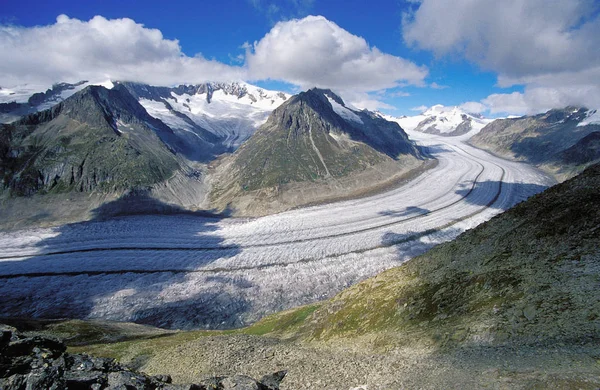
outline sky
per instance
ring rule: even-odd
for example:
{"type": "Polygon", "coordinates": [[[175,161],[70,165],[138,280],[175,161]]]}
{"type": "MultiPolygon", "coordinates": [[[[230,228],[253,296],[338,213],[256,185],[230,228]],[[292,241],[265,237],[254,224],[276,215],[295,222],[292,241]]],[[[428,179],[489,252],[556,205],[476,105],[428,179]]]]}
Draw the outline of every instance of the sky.
{"type": "Polygon", "coordinates": [[[143,82],[155,85],[241,80],[267,88],[294,93],[312,87],[330,88],[356,107],[377,110],[396,116],[416,114],[433,105],[460,106],[467,111],[491,117],[531,114],[569,105],[600,109],[600,0],[372,0],[368,2],[355,0],[240,0],[159,2],[152,0],[60,0],[0,0],[0,86],[9,87],[23,84],[48,86],[56,82],[123,80],[143,82]]]}

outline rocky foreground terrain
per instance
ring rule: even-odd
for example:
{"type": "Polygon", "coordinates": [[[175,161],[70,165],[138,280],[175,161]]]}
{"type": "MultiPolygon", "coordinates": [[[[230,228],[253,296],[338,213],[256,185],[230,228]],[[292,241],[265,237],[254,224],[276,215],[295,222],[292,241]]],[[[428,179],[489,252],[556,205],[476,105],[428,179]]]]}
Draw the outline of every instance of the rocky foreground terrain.
{"type": "Polygon", "coordinates": [[[240,375],[208,378],[194,384],[172,384],[171,376],[165,375],[149,376],[131,369],[116,362],[112,359],[92,357],[84,354],[66,353],[66,345],[55,339],[40,336],[28,337],[20,333],[14,328],[0,324],[0,389],[6,390],[39,389],[57,390],[64,389],[153,390],[157,389],[172,390],[277,390],[286,373],[282,371],[264,376],[258,381],[246,376],[240,375]]]}

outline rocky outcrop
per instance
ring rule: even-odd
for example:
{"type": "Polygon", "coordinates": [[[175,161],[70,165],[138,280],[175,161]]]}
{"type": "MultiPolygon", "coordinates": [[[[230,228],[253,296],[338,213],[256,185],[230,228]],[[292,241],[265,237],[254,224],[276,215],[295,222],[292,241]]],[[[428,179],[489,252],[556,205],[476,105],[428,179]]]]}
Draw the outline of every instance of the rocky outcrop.
{"type": "Polygon", "coordinates": [[[211,377],[194,384],[172,384],[171,376],[165,375],[150,376],[132,370],[111,359],[94,357],[83,354],[74,354],[66,353],[66,346],[57,340],[39,336],[27,337],[7,325],[0,325],[0,390],[72,389],[115,390],[119,389],[138,390],[152,390],[156,389],[175,390],[279,390],[279,385],[286,375],[286,371],[281,371],[263,377],[258,381],[243,375],[237,375],[226,377],[211,377]]]}
{"type": "Polygon", "coordinates": [[[308,204],[336,200],[349,195],[358,196],[375,187],[388,184],[409,171],[422,165],[423,161],[421,153],[398,124],[386,120],[379,115],[365,110],[359,111],[347,107],[342,100],[331,91],[314,88],[294,96],[273,111],[266,123],[232,155],[220,160],[216,165],[211,196],[213,206],[219,210],[228,209],[237,215],[254,216],[277,212],[308,204]]]}
{"type": "Polygon", "coordinates": [[[116,87],[110,90],[97,86],[91,86],[77,93],[51,109],[30,115],[8,125],[0,125],[0,177],[3,181],[2,186],[14,196],[28,196],[39,193],[93,192],[114,192],[141,186],[149,186],[169,178],[180,167],[176,153],[183,152],[169,127],[149,116],[143,107],[123,88],[116,87]]]}

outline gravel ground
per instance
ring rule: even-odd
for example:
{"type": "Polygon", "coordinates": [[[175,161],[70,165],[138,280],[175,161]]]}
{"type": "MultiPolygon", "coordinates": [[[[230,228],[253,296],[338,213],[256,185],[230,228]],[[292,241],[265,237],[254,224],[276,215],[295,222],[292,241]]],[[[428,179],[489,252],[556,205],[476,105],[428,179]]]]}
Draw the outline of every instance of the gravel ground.
{"type": "Polygon", "coordinates": [[[244,335],[203,337],[165,350],[150,359],[140,368],[149,374],[170,373],[176,382],[188,382],[212,375],[228,375],[239,373],[257,377],[265,373],[286,369],[288,374],[282,385],[282,389],[369,389],[458,389],[469,388],[514,389],[548,388],[563,389],[597,389],[600,385],[600,348],[596,345],[572,347],[562,346],[547,348],[542,347],[496,348],[475,348],[438,351],[423,347],[399,349],[380,353],[367,353],[360,350],[371,350],[368,346],[357,343],[350,348],[339,348],[333,345],[303,345],[278,339],[244,335]]]}

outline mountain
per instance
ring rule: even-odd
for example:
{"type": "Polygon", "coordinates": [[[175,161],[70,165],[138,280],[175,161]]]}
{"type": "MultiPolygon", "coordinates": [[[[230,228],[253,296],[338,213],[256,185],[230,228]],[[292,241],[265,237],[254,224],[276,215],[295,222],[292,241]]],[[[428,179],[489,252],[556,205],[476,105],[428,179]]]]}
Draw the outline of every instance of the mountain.
{"type": "Polygon", "coordinates": [[[409,130],[432,134],[438,134],[446,136],[457,136],[472,132],[477,132],[482,129],[485,125],[492,121],[484,118],[479,115],[466,113],[458,107],[446,107],[442,105],[434,105],[419,115],[410,117],[394,118],[393,120],[400,124],[402,128],[409,130]]]}
{"type": "Polygon", "coordinates": [[[554,109],[542,114],[517,118],[501,119],[496,120],[485,127],[468,141],[475,146],[489,150],[506,158],[532,163],[562,179],[572,176],[600,159],[600,154],[598,150],[598,138],[600,130],[600,120],[596,111],[577,107],[568,107],[561,109],[554,109]]]}
{"type": "Polygon", "coordinates": [[[398,125],[384,119],[379,115],[365,110],[357,111],[347,107],[342,99],[329,90],[323,90],[315,88],[294,96],[273,111],[266,123],[232,155],[221,159],[216,166],[211,195],[212,204],[219,209],[228,208],[240,215],[258,215],[270,212],[275,212],[310,203],[342,198],[370,190],[376,187],[392,183],[410,170],[420,167],[423,163],[421,154],[398,125]]]}
{"type": "Polygon", "coordinates": [[[260,125],[264,123],[271,112],[290,97],[285,93],[265,90],[243,82],[232,82],[230,83],[207,83],[196,85],[181,85],[177,87],[155,87],[142,84],[130,83],[122,83],[149,113],[156,118],[161,120],[179,134],[187,134],[192,137],[200,132],[210,132],[230,151],[234,150],[249,137],[260,125]]]}
{"type": "Polygon", "coordinates": [[[108,88],[112,88],[113,84],[109,81],[98,83],[90,83],[87,79],[73,84],[64,82],[57,83],[53,85],[45,91],[41,92],[42,87],[25,85],[11,88],[0,88],[0,123],[9,123],[17,120],[21,117],[26,115],[48,109],[64,100],[79,91],[90,85],[100,85],[108,88]]]}
{"type": "Polygon", "coordinates": [[[129,82],[108,81],[101,83],[92,83],[85,80],[74,84],[64,83],[55,84],[44,92],[37,92],[43,87],[35,86],[22,86],[11,88],[0,88],[0,123],[10,123],[23,116],[50,108],[77,92],[90,85],[100,85],[109,89],[116,85],[123,85],[146,110],[152,116],[166,124],[192,149],[200,147],[198,140],[211,143],[221,152],[234,150],[252,134],[267,118],[271,111],[284,102],[290,96],[282,92],[265,90],[243,82],[216,83],[212,82],[193,85],[180,85],[176,87],[161,87],[129,82]]]}
{"type": "Polygon", "coordinates": [[[35,193],[53,193],[75,191],[85,192],[100,191],[120,191],[137,186],[148,186],[167,179],[180,167],[174,152],[163,140],[169,142],[172,138],[172,131],[159,121],[149,116],[133,97],[122,88],[108,89],[91,85],[50,109],[27,116],[20,120],[3,126],[0,131],[0,167],[3,180],[3,187],[13,195],[31,195],[35,193]]]}

